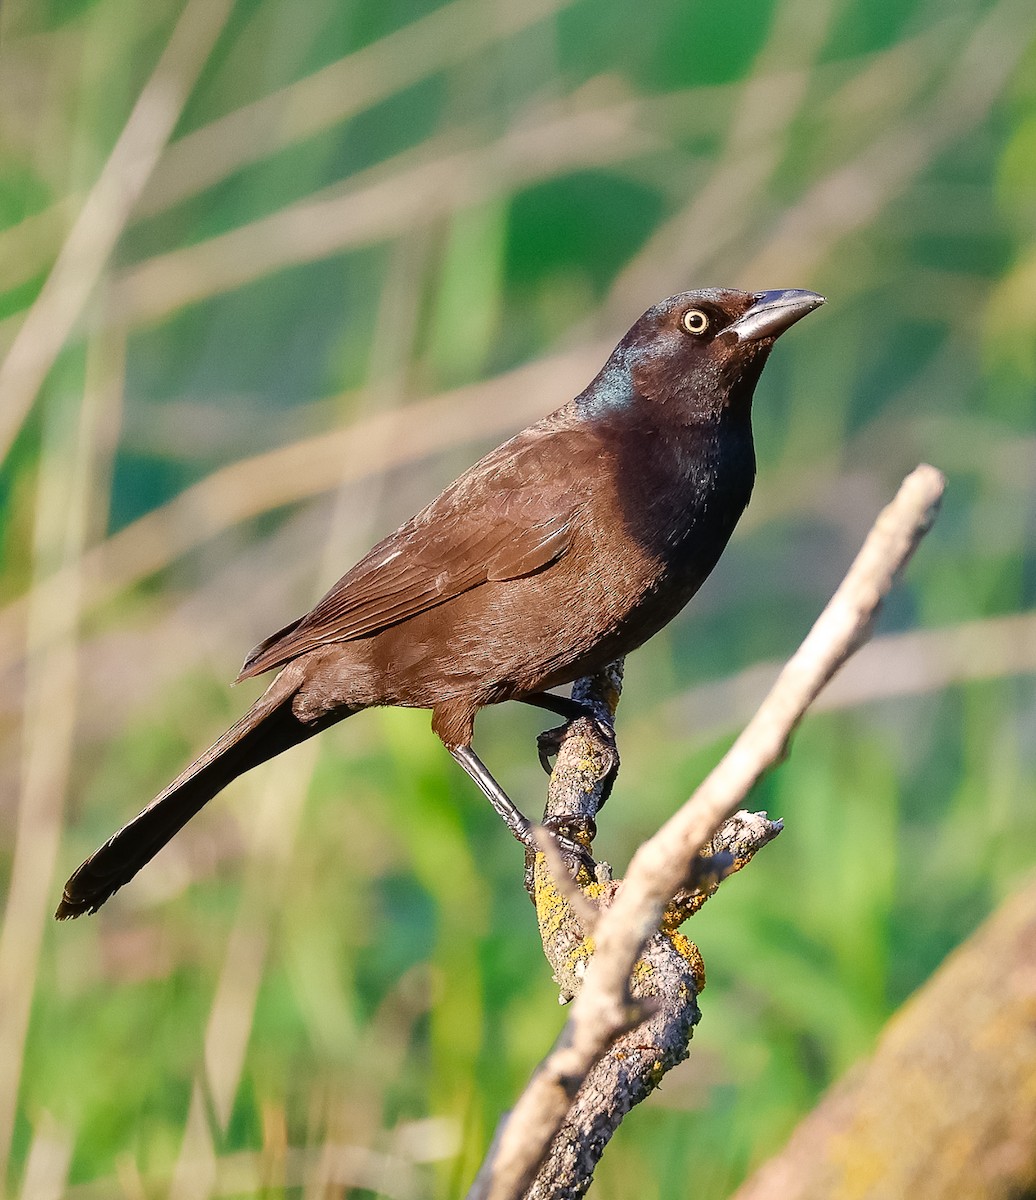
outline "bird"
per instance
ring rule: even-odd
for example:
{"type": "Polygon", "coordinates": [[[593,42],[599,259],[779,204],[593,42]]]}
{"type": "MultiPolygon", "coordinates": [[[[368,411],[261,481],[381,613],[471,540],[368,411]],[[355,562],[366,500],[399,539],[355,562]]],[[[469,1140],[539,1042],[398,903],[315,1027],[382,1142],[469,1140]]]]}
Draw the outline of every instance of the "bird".
{"type": "MultiPolygon", "coordinates": [[[[60,921],[96,911],[140,870],[204,805],[239,775],[363,709],[382,705],[431,709],[431,728],[527,849],[536,849],[534,829],[472,749],[475,718],[480,708],[514,699],[571,718],[583,711],[578,703],[554,691],[636,649],[674,618],[713,570],[750,498],[756,473],[750,410],[757,381],[778,336],[825,301],[818,293],[796,289],[749,292],[727,288],[705,288],[672,295],[638,318],[585,391],[487,454],[353,566],[310,611],[262,641],[248,654],[237,680],[279,671],[250,709],[146,807],[81,864],[68,880],[55,915],[60,921]]],[[[580,849],[558,834],[563,849],[578,856],[580,849]]]]}

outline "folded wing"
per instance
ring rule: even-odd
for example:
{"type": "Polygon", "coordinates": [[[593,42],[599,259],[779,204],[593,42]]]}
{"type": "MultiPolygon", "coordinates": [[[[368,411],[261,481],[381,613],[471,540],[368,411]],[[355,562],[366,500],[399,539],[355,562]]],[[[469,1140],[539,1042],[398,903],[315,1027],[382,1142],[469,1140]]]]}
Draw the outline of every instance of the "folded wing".
{"type": "Polygon", "coordinates": [[[577,526],[582,500],[559,483],[544,486],[544,478],[567,481],[574,477],[566,472],[539,472],[533,460],[544,454],[582,457],[589,449],[577,431],[552,429],[548,420],[494,451],[463,475],[424,510],[378,544],[331,589],[315,608],[259,644],[248,656],[238,679],[259,675],[321,645],[369,636],[487,582],[518,578],[545,569],[566,554],[577,526]]]}

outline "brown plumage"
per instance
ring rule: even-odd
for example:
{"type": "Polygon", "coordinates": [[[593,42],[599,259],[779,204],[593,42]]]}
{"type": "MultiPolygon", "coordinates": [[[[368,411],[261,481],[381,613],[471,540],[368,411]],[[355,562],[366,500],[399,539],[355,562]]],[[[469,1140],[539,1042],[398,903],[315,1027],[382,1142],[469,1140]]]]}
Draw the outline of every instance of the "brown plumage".
{"type": "Polygon", "coordinates": [[[571,716],[573,703],[549,692],[642,645],[683,607],[714,567],[751,493],[755,471],[749,411],[755,385],[776,336],[823,301],[815,293],[796,291],[757,293],[710,289],[676,295],[647,311],[621,341],[598,376],[580,396],[491,452],[355,565],[312,610],[261,643],[248,655],[240,679],[282,668],[251,710],[133,820],[81,865],[68,882],[56,915],[62,919],[94,911],[145,864],[207,801],[240,773],[364,708],[388,704],[432,709],[432,729],[490,799],[520,841],[530,845],[530,827],[471,749],[475,715],[485,705],[516,699],[571,716]]]}

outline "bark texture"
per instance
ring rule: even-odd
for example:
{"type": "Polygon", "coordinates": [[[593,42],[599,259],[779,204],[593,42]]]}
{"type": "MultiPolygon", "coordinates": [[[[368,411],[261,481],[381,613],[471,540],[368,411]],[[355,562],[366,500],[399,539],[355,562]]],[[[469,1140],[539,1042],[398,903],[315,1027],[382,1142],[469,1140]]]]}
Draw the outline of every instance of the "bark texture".
{"type": "Polygon", "coordinates": [[[1021,1200],[1036,1196],[1036,884],[1035,880],[1007,902],[967,943],[954,952],[928,983],[900,1011],[885,1030],[873,1058],[850,1072],[802,1123],[783,1152],[767,1163],[736,1193],[734,1200],[1021,1200]]]}

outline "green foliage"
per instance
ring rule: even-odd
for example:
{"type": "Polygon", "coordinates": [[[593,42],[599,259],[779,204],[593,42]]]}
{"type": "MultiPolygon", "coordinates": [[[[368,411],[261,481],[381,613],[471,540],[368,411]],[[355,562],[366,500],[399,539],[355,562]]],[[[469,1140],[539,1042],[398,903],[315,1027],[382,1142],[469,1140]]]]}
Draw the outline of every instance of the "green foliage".
{"type": "MultiPolygon", "coordinates": [[[[616,338],[651,300],[696,284],[818,288],[831,304],[780,344],[757,396],[758,494],[722,564],[685,616],[630,661],[619,723],[624,772],[602,819],[598,847],[618,868],[706,773],[750,711],[738,688],[709,689],[794,648],[838,581],[878,508],[917,460],[935,461],[951,478],[943,514],[888,606],[878,636],[910,631],[929,639],[834,712],[814,713],[752,803],[786,819],[786,833],[694,920],[710,978],[690,1058],[622,1128],[599,1173],[598,1196],[721,1198],[786,1135],[827,1084],[869,1049],[888,1017],[1033,865],[1033,618],[1006,631],[996,619],[1032,612],[1036,589],[1033,383],[1036,378],[1036,18],[1018,3],[969,0],[949,13],[914,0],[659,5],[648,20],[618,0],[496,5],[238,1],[201,56],[173,134],[3,462],[0,475],[1,881],[7,899],[0,950],[0,1191],[43,1179],[89,1185],[83,1194],[456,1196],[471,1178],[494,1127],[562,1025],[512,842],[415,713],[368,713],[234,785],[98,917],[56,928],[48,919],[64,874],[244,708],[254,685],[226,691],[247,646],[303,608],[353,560],[530,410],[517,392],[469,425],[438,410],[435,453],[408,451],[420,421],[405,409],[586,341],[616,338]],[[312,445],[305,465],[253,457],[395,411],[400,419],[340,455],[342,485],[312,445]],[[952,642],[971,621],[970,652],[952,642]]],[[[70,228],[180,19],[197,21],[205,6],[52,0],[0,9],[0,354],[36,302],[70,228]]],[[[482,715],[478,749],[530,812],[543,794],[531,711],[482,715]]],[[[568,398],[543,391],[540,412],[568,398]]]]}

